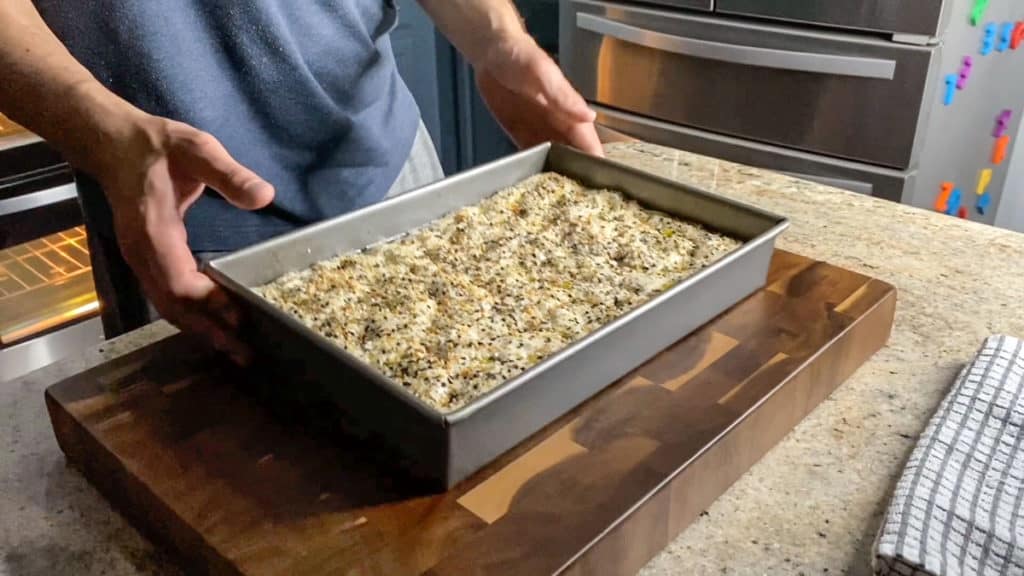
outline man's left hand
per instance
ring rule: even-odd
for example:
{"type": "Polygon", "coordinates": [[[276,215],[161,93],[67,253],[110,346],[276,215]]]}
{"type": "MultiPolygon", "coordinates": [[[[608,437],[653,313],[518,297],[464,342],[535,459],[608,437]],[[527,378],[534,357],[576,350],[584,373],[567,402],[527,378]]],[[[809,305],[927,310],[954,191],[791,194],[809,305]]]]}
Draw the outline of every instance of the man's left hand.
{"type": "Polygon", "coordinates": [[[492,46],[486,58],[475,67],[478,88],[489,109],[518,147],[524,148],[547,141],[559,142],[598,156],[603,156],[603,149],[594,125],[595,114],[563,75],[559,67],[526,32],[492,46]]]}

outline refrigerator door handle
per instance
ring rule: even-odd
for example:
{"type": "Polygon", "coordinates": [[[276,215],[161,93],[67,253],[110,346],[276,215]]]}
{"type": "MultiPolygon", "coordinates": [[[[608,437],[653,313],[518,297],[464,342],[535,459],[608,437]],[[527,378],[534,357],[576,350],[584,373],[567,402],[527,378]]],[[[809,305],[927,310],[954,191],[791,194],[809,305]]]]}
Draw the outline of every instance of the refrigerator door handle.
{"type": "Polygon", "coordinates": [[[835,75],[892,80],[895,74],[896,64],[895,60],[784,50],[740,45],[695,39],[671,35],[619,22],[591,14],[581,12],[576,14],[576,26],[581,29],[646,47],[704,59],[760,67],[835,75]]]}

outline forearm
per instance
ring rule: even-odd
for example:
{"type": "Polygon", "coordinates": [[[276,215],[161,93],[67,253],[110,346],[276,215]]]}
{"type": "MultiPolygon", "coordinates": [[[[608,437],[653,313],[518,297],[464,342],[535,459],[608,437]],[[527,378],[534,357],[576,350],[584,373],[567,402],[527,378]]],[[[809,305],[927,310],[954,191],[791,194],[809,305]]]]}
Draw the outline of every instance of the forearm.
{"type": "Polygon", "coordinates": [[[418,0],[440,30],[473,65],[480,65],[486,62],[503,43],[520,41],[526,32],[519,15],[511,0],[418,0]]]}
{"type": "Polygon", "coordinates": [[[46,25],[30,0],[1,0],[0,8],[0,111],[44,138],[58,149],[73,163],[91,171],[98,169],[96,151],[105,149],[109,142],[124,135],[129,129],[129,118],[140,112],[105,88],[74,58],[46,25]]]}

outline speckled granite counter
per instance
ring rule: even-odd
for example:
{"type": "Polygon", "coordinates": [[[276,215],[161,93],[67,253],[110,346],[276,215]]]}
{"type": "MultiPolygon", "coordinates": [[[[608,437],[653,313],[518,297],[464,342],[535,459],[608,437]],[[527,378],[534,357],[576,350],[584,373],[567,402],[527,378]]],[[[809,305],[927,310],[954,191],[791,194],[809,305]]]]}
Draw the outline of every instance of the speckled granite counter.
{"type": "MultiPolygon", "coordinates": [[[[856,195],[770,173],[650,145],[633,143],[610,145],[610,156],[641,168],[698,185],[789,216],[794,223],[780,241],[780,247],[860,271],[894,284],[900,290],[896,324],[890,343],[804,421],[642,572],[647,576],[671,574],[870,574],[870,548],[886,499],[915,440],[961,366],[989,334],[1003,332],[1024,337],[1024,236],[856,195]]],[[[23,576],[70,574],[87,576],[166,575],[178,573],[107,505],[81,476],[66,466],[51,431],[43,402],[43,389],[57,380],[171,333],[167,325],[157,324],[0,387],[0,575],[23,576]]]]}

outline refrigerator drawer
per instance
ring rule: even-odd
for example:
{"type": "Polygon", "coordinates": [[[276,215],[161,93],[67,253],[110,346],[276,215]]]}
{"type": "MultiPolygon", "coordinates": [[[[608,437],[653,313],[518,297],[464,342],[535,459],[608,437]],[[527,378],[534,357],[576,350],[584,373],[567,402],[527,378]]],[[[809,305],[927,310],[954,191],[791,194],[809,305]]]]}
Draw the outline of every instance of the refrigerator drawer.
{"type": "Polygon", "coordinates": [[[620,135],[733,162],[772,170],[800,178],[864,194],[899,202],[912,193],[916,180],[917,170],[902,171],[851,162],[721,135],[668,123],[595,105],[598,115],[597,122],[603,134],[603,141],[623,140],[620,135]]]}
{"type": "Polygon", "coordinates": [[[831,156],[898,168],[912,166],[923,99],[931,95],[929,77],[939,62],[937,47],[904,46],[869,38],[820,32],[588,0],[570,0],[563,5],[561,56],[565,70],[578,89],[591,102],[692,127],[831,156]]]}
{"type": "Polygon", "coordinates": [[[943,0],[916,0],[912,2],[883,0],[717,0],[717,12],[775,19],[808,24],[872,31],[933,36],[938,36],[942,29],[943,19],[943,0]]]}

